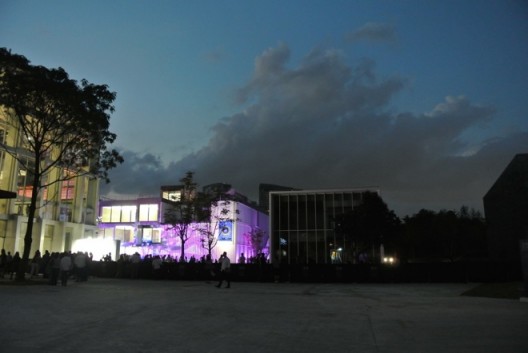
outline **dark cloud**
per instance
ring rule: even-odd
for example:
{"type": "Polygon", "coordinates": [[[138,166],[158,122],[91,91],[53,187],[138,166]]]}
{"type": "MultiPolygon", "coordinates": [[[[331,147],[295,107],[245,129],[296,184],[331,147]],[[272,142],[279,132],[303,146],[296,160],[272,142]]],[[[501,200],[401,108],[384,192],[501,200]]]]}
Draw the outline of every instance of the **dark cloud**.
{"type": "MultiPolygon", "coordinates": [[[[172,179],[167,175],[167,171],[159,158],[151,154],[146,154],[140,155],[130,151],[120,151],[125,161],[125,162],[114,169],[110,173],[110,184],[101,184],[101,194],[108,197],[118,197],[121,195],[129,195],[133,196],[144,195],[159,195],[160,185],[167,184],[172,179]]],[[[174,183],[174,179],[170,182],[174,183]]]]}
{"type": "Polygon", "coordinates": [[[349,42],[353,43],[354,42],[365,41],[376,42],[380,42],[395,43],[397,40],[396,32],[394,26],[386,24],[378,23],[368,23],[356,30],[348,33],[345,35],[345,39],[349,42]]]}
{"type": "Polygon", "coordinates": [[[139,157],[128,152],[125,156],[127,163],[112,173],[114,191],[122,193],[135,190],[158,190],[160,185],[176,183],[186,170],[195,170],[199,184],[226,182],[256,201],[259,182],[272,183],[301,188],[325,188],[378,186],[389,206],[401,215],[413,213],[422,208],[438,209],[443,208],[456,209],[463,205],[480,208],[482,197],[515,154],[528,150],[528,133],[522,132],[516,135],[491,141],[467,141],[462,138],[463,133],[490,121],[495,113],[493,107],[477,105],[464,96],[448,97],[424,114],[394,113],[387,108],[390,100],[408,86],[406,79],[397,76],[380,79],[376,74],[373,62],[365,62],[355,67],[348,66],[338,50],[313,50],[296,67],[288,68],[289,50],[285,43],[266,51],[256,60],[253,78],[239,90],[239,100],[247,106],[244,111],[223,119],[214,126],[212,138],[202,149],[166,166],[162,166],[159,160],[150,155],[139,157]]]}

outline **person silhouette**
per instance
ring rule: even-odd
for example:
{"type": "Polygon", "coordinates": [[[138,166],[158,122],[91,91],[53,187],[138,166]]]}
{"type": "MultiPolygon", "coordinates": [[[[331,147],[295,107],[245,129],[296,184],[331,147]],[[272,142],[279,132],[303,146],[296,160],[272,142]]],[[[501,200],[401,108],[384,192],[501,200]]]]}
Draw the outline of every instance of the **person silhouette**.
{"type": "Polygon", "coordinates": [[[226,288],[230,288],[230,271],[231,263],[229,258],[228,257],[226,252],[224,252],[221,256],[219,260],[220,266],[220,276],[219,283],[215,287],[220,288],[223,282],[226,280],[227,284],[226,288]]]}

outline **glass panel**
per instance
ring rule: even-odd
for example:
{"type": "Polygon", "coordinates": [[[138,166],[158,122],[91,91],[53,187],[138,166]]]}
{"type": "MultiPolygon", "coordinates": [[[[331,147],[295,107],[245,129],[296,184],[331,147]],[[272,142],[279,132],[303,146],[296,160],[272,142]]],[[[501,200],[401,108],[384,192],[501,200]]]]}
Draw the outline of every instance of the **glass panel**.
{"type": "Polygon", "coordinates": [[[143,242],[151,242],[152,240],[152,228],[142,228],[142,238],[143,242]]]}
{"type": "Polygon", "coordinates": [[[152,243],[161,243],[161,229],[153,229],[152,232],[152,243]]]}
{"type": "Polygon", "coordinates": [[[324,199],[324,195],[322,194],[318,194],[317,196],[316,194],[315,221],[316,222],[315,227],[317,229],[324,229],[325,227],[325,218],[324,199]]]}
{"type": "Polygon", "coordinates": [[[358,192],[354,193],[353,194],[353,206],[356,207],[362,203],[362,194],[358,192]]]}
{"type": "Polygon", "coordinates": [[[170,201],[177,202],[181,200],[181,191],[179,190],[177,191],[163,191],[162,196],[162,198],[170,201]]]}
{"type": "Polygon", "coordinates": [[[101,221],[104,222],[110,222],[111,220],[111,207],[107,206],[103,206],[105,207],[102,207],[101,221]]]}
{"type": "Polygon", "coordinates": [[[122,206],[121,213],[121,222],[135,222],[135,216],[136,206],[122,206]]]}
{"type": "Polygon", "coordinates": [[[148,221],[149,219],[149,205],[140,205],[139,216],[139,221],[148,221]]]}
{"type": "Polygon", "coordinates": [[[300,263],[299,256],[299,252],[298,239],[297,232],[290,232],[289,235],[289,259],[292,264],[300,263]]]}
{"type": "Polygon", "coordinates": [[[125,238],[125,231],[124,229],[116,228],[115,231],[115,240],[126,241],[125,238]]]}
{"type": "Polygon", "coordinates": [[[326,249],[324,236],[324,232],[317,232],[316,246],[317,252],[317,263],[318,263],[322,264],[327,263],[326,249]]]}
{"type": "Polygon", "coordinates": [[[271,195],[271,213],[270,211],[272,224],[271,226],[273,231],[275,231],[279,229],[280,209],[280,199],[278,195],[271,195]]]}
{"type": "Polygon", "coordinates": [[[113,239],[114,233],[114,232],[113,228],[104,228],[103,231],[103,236],[104,238],[108,238],[113,239]]]}
{"type": "Polygon", "coordinates": [[[75,181],[73,180],[66,180],[62,182],[61,193],[61,200],[73,200],[74,198],[75,185],[75,181]]]}
{"type": "Polygon", "coordinates": [[[112,206],[111,209],[111,222],[118,223],[120,222],[121,218],[121,207],[119,206],[112,206]]]}
{"type": "Polygon", "coordinates": [[[289,229],[298,229],[298,212],[299,214],[297,197],[296,195],[292,195],[289,199],[289,211],[290,209],[289,216],[289,229]]]}
{"type": "Polygon", "coordinates": [[[343,196],[344,201],[343,204],[343,212],[346,213],[352,210],[353,206],[352,199],[352,193],[345,193],[343,196]]]}
{"type": "Polygon", "coordinates": [[[279,219],[279,228],[284,230],[289,229],[288,227],[288,223],[289,207],[288,196],[285,196],[281,195],[280,198],[279,219]]]}
{"type": "Polygon", "coordinates": [[[315,195],[308,195],[307,198],[307,212],[308,228],[306,229],[315,229],[315,195]]]}
{"type": "Polygon", "coordinates": [[[300,195],[298,198],[298,204],[299,220],[298,229],[301,230],[305,230],[307,227],[306,201],[306,195],[300,195]]]}
{"type": "Polygon", "coordinates": [[[307,262],[310,263],[316,263],[317,259],[317,247],[316,249],[317,232],[315,231],[308,231],[306,234],[305,239],[307,258],[307,262]]]}
{"type": "Polygon", "coordinates": [[[158,219],[158,208],[159,208],[157,204],[152,204],[154,205],[149,205],[149,216],[148,220],[151,221],[157,221],[158,219]]]}

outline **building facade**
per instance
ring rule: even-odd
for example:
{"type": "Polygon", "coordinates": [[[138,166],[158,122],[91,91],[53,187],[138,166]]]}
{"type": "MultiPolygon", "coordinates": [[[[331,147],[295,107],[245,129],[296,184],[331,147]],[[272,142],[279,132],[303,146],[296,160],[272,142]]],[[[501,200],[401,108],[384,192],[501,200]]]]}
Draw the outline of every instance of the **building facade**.
{"type": "Polygon", "coordinates": [[[94,258],[110,253],[114,260],[122,254],[130,255],[137,252],[143,257],[147,255],[169,256],[176,261],[180,261],[181,247],[185,246],[185,255],[187,262],[193,257],[198,260],[209,253],[207,246],[204,242],[204,229],[214,235],[214,240],[211,255],[213,259],[217,258],[225,251],[233,262],[237,262],[243,252],[245,258],[256,256],[258,251],[268,251],[268,242],[265,238],[260,249],[256,249],[248,237],[252,230],[259,229],[265,234],[269,234],[268,229],[268,216],[253,206],[236,200],[225,202],[220,201],[212,211],[213,219],[208,223],[192,223],[188,230],[188,239],[183,246],[179,236],[164,219],[164,215],[171,206],[171,202],[179,200],[181,191],[180,186],[162,186],[160,197],[139,198],[131,200],[101,200],[99,212],[99,230],[96,248],[100,249],[94,258]],[[227,220],[223,221],[215,220],[214,215],[219,213],[221,209],[227,210],[227,220]]]}
{"type": "MultiPolygon", "coordinates": [[[[53,180],[60,180],[67,171],[61,168],[55,168],[46,174],[46,183],[51,185],[39,192],[37,205],[38,209],[34,220],[32,242],[30,257],[38,250],[43,253],[44,251],[57,252],[69,250],[75,251],[79,239],[95,237],[97,230],[97,205],[99,197],[99,179],[83,176],[54,183],[53,180]]],[[[15,198],[6,198],[0,199],[0,246],[8,252],[22,254],[24,247],[24,239],[28,223],[28,212],[32,191],[32,178],[35,162],[32,156],[24,147],[23,138],[20,130],[15,128],[16,125],[8,121],[9,117],[0,112],[0,143],[3,147],[0,151],[0,189],[14,193],[15,198]]]]}
{"type": "Polygon", "coordinates": [[[335,222],[336,217],[345,214],[361,203],[363,192],[380,192],[373,188],[357,189],[278,191],[269,192],[271,253],[274,261],[290,264],[321,264],[353,262],[356,255],[353,242],[344,235],[336,231],[335,222]]]}
{"type": "Polygon", "coordinates": [[[528,239],[528,154],[519,154],[514,157],[483,198],[487,230],[489,250],[490,255],[494,260],[501,261],[509,261],[520,262],[520,239],[528,239]]]}

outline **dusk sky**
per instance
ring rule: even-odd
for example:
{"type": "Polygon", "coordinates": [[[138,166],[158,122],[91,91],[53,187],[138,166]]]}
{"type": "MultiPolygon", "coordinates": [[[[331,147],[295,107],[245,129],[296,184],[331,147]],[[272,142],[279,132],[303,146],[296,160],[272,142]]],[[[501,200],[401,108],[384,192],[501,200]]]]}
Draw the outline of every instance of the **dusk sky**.
{"type": "Polygon", "coordinates": [[[62,67],[75,79],[106,85],[117,94],[110,130],[119,136],[115,145],[122,153],[126,162],[111,172],[111,184],[103,186],[101,194],[112,197],[158,194],[160,185],[175,185],[188,169],[194,171],[200,185],[224,181],[257,202],[259,182],[309,189],[327,189],[378,186],[387,205],[401,216],[414,214],[421,209],[458,209],[464,205],[482,210],[482,198],[516,153],[528,153],[528,2],[522,0],[432,1],[237,1],[110,1],[0,0],[0,45],[26,57],[34,64],[51,68],[62,67]]]}

